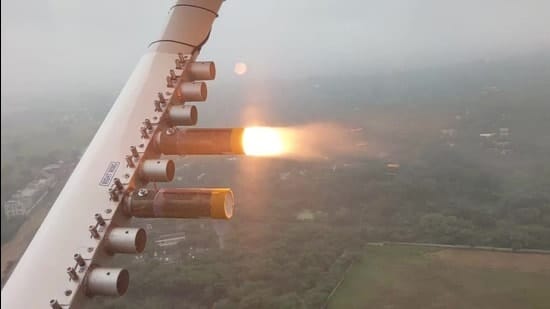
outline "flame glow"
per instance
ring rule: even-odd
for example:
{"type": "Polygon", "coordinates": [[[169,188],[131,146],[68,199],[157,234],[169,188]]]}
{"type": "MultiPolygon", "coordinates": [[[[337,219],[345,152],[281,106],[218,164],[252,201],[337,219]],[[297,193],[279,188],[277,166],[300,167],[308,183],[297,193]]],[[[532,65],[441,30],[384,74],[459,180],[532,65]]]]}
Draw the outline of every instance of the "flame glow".
{"type": "Polygon", "coordinates": [[[300,126],[274,127],[251,127],[245,128],[241,140],[242,146],[245,154],[251,156],[275,157],[293,160],[325,160],[337,157],[343,158],[359,156],[362,157],[373,150],[372,146],[362,139],[362,135],[357,133],[361,130],[350,132],[349,128],[342,127],[329,123],[314,123],[300,126]]]}
{"type": "Polygon", "coordinates": [[[251,127],[249,128],[245,128],[242,139],[244,151],[246,155],[257,156],[274,156],[282,154],[284,151],[284,144],[281,132],[277,128],[261,127],[251,127]]]}

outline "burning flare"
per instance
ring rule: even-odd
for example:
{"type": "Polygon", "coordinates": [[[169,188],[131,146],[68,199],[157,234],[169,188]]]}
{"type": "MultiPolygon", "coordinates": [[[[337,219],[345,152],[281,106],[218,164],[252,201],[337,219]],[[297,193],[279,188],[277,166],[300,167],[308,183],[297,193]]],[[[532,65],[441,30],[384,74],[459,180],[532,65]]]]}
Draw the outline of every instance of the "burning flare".
{"type": "Polygon", "coordinates": [[[278,129],[266,127],[251,127],[249,128],[245,128],[242,139],[243,148],[246,155],[257,156],[274,156],[282,154],[284,151],[284,146],[282,134],[278,129]]]}

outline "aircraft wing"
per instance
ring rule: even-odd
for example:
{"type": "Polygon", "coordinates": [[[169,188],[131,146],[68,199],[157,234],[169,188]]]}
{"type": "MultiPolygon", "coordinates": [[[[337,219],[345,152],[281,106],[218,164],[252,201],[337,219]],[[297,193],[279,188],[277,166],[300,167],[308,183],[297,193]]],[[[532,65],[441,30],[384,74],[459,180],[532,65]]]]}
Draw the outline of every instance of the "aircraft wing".
{"type": "MultiPolygon", "coordinates": [[[[147,204],[141,213],[128,209],[128,199],[133,196],[136,200],[147,195],[140,189],[149,182],[166,181],[173,177],[173,162],[162,159],[157,138],[161,132],[172,132],[177,129],[172,124],[191,125],[196,119],[192,109],[183,105],[187,101],[198,101],[206,99],[205,83],[196,81],[214,79],[215,69],[212,62],[195,62],[203,44],[207,41],[213,23],[223,0],[179,0],[170,10],[169,19],[164,31],[158,40],[151,43],[130,77],[39,229],[2,290],[1,299],[1,308],[76,308],[83,304],[90,295],[123,295],[128,285],[128,271],[108,265],[114,253],[134,253],[144,249],[144,230],[130,227],[130,220],[133,214],[147,216],[147,204]],[[170,115],[172,109],[177,111],[170,115]]],[[[213,196],[212,192],[196,191],[193,196],[213,196]]],[[[214,213],[203,213],[199,212],[189,217],[204,215],[215,217],[214,213]]],[[[232,197],[223,192],[224,202],[232,202],[232,197]]],[[[167,192],[156,192],[155,198],[162,194],[167,192]]],[[[192,193],[180,191],[183,195],[192,193]]],[[[164,216],[155,212],[156,217],[164,216]]]]}

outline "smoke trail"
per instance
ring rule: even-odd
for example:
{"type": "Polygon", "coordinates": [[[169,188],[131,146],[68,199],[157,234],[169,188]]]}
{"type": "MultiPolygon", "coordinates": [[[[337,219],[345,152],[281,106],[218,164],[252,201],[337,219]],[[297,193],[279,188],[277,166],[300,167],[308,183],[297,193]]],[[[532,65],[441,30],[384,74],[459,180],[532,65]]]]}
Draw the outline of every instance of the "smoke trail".
{"type": "Polygon", "coordinates": [[[314,123],[305,125],[279,128],[276,128],[280,134],[284,145],[284,150],[280,157],[289,159],[302,160],[325,160],[337,157],[359,157],[368,155],[369,146],[362,136],[362,128],[347,128],[343,126],[330,123],[314,123]]]}

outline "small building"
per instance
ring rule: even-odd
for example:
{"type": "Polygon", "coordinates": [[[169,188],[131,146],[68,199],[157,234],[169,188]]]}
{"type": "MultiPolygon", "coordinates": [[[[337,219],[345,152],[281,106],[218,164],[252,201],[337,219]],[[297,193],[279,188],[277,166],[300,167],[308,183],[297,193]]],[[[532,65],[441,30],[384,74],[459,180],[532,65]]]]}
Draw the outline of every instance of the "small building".
{"type": "Polygon", "coordinates": [[[280,175],[279,176],[281,181],[284,181],[288,179],[291,174],[291,172],[283,172],[285,173],[280,173],[280,175]]]}
{"type": "Polygon", "coordinates": [[[26,205],[25,205],[21,203],[16,200],[8,200],[4,205],[5,214],[8,219],[13,217],[20,216],[24,216],[26,213],[27,209],[26,205]]]}
{"type": "Polygon", "coordinates": [[[398,172],[400,168],[400,164],[396,163],[387,163],[386,166],[387,171],[386,173],[393,176],[397,175],[398,172]]]}
{"type": "Polygon", "coordinates": [[[4,205],[4,209],[7,219],[18,216],[27,216],[42,200],[55,185],[57,180],[53,174],[44,174],[42,178],[36,179],[29,183],[26,187],[12,195],[10,199],[4,205]]]}
{"type": "Polygon", "coordinates": [[[510,133],[510,132],[509,128],[499,128],[499,135],[501,138],[505,138],[509,137],[510,133]]]}
{"type": "Polygon", "coordinates": [[[45,173],[53,173],[62,167],[60,163],[53,163],[55,164],[50,164],[42,168],[42,172],[45,173]]]}
{"type": "Polygon", "coordinates": [[[488,139],[492,138],[497,134],[493,133],[480,133],[480,137],[483,138],[488,139]]]}
{"type": "Polygon", "coordinates": [[[457,131],[458,130],[451,128],[447,128],[449,129],[444,129],[440,130],[442,135],[445,137],[454,137],[456,135],[457,131]]]}

